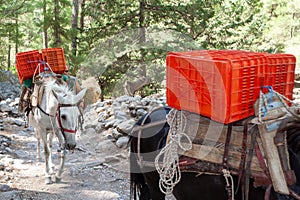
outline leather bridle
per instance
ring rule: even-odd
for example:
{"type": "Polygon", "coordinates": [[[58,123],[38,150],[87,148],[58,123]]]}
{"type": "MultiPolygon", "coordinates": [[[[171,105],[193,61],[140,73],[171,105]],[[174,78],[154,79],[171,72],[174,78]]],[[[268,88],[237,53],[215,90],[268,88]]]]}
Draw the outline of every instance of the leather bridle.
{"type": "Polygon", "coordinates": [[[65,132],[73,133],[76,134],[77,130],[78,129],[71,130],[73,129],[68,129],[64,128],[61,122],[60,116],[61,112],[60,114],[60,109],[63,107],[77,107],[79,110],[78,104],[64,104],[58,103],[58,106],[56,111],[56,115],[55,115],[58,125],[62,132],[65,138],[65,132]]]}
{"type": "MultiPolygon", "coordinates": [[[[65,140],[66,142],[66,137],[65,132],[72,133],[76,134],[77,130],[78,129],[68,129],[64,127],[63,126],[60,118],[61,112],[61,108],[66,107],[77,107],[79,109],[78,105],[79,106],[78,102],[77,104],[64,104],[58,103],[58,107],[57,107],[55,116],[50,114],[46,112],[38,105],[37,108],[39,108],[40,111],[46,115],[50,117],[55,117],[58,125],[60,129],[65,140]]],[[[81,114],[80,110],[79,111],[81,114]]]]}

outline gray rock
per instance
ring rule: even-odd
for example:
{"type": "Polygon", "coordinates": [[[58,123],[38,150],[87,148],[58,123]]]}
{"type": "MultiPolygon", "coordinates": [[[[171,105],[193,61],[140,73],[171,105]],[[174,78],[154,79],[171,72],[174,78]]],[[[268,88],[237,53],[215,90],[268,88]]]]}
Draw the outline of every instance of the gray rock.
{"type": "Polygon", "coordinates": [[[122,133],[125,134],[127,134],[128,135],[131,131],[136,122],[134,119],[130,119],[130,120],[125,121],[117,125],[117,130],[122,133]]]}
{"type": "Polygon", "coordinates": [[[127,120],[128,118],[128,117],[127,113],[118,109],[116,110],[114,110],[114,115],[116,119],[123,120],[127,120]]]}
{"type": "Polygon", "coordinates": [[[110,116],[105,112],[100,112],[98,116],[98,120],[96,121],[101,122],[102,122],[108,118],[110,116]]]}
{"type": "Polygon", "coordinates": [[[0,106],[0,111],[3,112],[9,112],[13,110],[13,108],[9,106],[9,105],[5,103],[1,103],[0,106]]]}
{"type": "Polygon", "coordinates": [[[95,131],[98,133],[101,133],[103,131],[103,127],[104,127],[103,123],[97,123],[99,124],[95,127],[95,131]]]}
{"type": "Polygon", "coordinates": [[[14,124],[18,125],[19,126],[25,125],[24,124],[25,122],[23,120],[19,119],[15,119],[14,122],[14,124]]]}
{"type": "Polygon", "coordinates": [[[116,119],[113,120],[111,120],[105,123],[103,123],[103,128],[108,129],[112,127],[113,127],[113,125],[117,122],[119,121],[116,119]]]}
{"type": "Polygon", "coordinates": [[[105,163],[112,164],[112,163],[116,163],[120,162],[120,159],[116,156],[106,156],[105,159],[105,163]]]}
{"type": "Polygon", "coordinates": [[[29,138],[30,134],[28,131],[19,131],[17,134],[20,136],[28,136],[29,138]]]}
{"type": "Polygon", "coordinates": [[[117,139],[123,136],[124,135],[115,128],[112,130],[112,135],[114,139],[117,139]]]}
{"type": "Polygon", "coordinates": [[[89,184],[86,182],[84,182],[80,185],[83,187],[89,187],[89,184]]]}
{"type": "Polygon", "coordinates": [[[20,197],[20,195],[21,191],[15,190],[11,190],[13,191],[9,191],[0,193],[0,199],[3,200],[1,199],[6,200],[22,200],[20,197]]]}
{"type": "Polygon", "coordinates": [[[10,190],[11,190],[10,186],[4,184],[0,184],[0,191],[2,192],[6,192],[10,190]]]}
{"type": "Polygon", "coordinates": [[[3,171],[5,168],[5,164],[0,162],[0,171],[3,171]]]}
{"type": "Polygon", "coordinates": [[[113,127],[116,128],[119,124],[123,122],[125,120],[116,119],[114,122],[113,127]]]}
{"type": "Polygon", "coordinates": [[[148,99],[144,98],[146,99],[142,99],[141,102],[141,104],[144,106],[146,106],[150,103],[148,99]]]}
{"type": "Polygon", "coordinates": [[[25,151],[21,150],[16,150],[15,152],[17,156],[19,156],[21,158],[26,158],[28,155],[25,151]]]}
{"type": "Polygon", "coordinates": [[[108,191],[100,191],[98,195],[99,199],[104,200],[116,200],[120,198],[120,195],[114,192],[108,191]]]}
{"type": "Polygon", "coordinates": [[[128,109],[132,110],[136,108],[137,104],[136,102],[132,102],[128,105],[128,109]]]}
{"type": "Polygon", "coordinates": [[[119,138],[116,142],[116,146],[120,148],[124,148],[127,147],[128,141],[129,141],[129,137],[125,136],[123,136],[119,138]]]}
{"type": "Polygon", "coordinates": [[[138,116],[142,116],[146,114],[148,112],[146,110],[142,109],[138,109],[136,115],[138,116]]]}

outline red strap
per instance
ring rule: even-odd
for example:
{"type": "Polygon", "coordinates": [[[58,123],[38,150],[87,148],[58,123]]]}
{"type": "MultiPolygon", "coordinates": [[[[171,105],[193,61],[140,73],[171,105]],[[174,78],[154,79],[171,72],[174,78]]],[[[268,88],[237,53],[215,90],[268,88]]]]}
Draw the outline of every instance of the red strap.
{"type": "Polygon", "coordinates": [[[60,129],[63,131],[61,132],[67,132],[76,134],[77,130],[66,129],[62,126],[61,121],[59,117],[59,113],[57,111],[56,115],[56,119],[60,129]]]}
{"type": "Polygon", "coordinates": [[[256,141],[255,146],[255,152],[258,159],[260,165],[267,177],[270,179],[270,176],[269,171],[266,165],[262,154],[259,147],[258,143],[256,141]]]}

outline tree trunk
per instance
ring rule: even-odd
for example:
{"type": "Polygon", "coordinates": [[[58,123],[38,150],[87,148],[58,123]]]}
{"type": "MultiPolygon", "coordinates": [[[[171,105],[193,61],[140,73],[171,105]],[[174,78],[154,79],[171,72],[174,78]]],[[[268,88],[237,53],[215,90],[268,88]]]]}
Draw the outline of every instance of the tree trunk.
{"type": "Polygon", "coordinates": [[[105,87],[105,83],[104,82],[101,78],[101,76],[98,76],[97,78],[98,84],[100,88],[101,92],[100,97],[100,101],[103,102],[104,100],[104,93],[101,91],[104,91],[105,87]]]}
{"type": "Polygon", "coordinates": [[[77,52],[77,37],[78,21],[78,11],[79,9],[78,0],[73,0],[72,18],[72,55],[75,56],[76,56],[77,52]]]}
{"type": "Polygon", "coordinates": [[[48,48],[48,34],[46,24],[46,18],[47,12],[46,8],[47,10],[46,0],[43,0],[43,14],[44,18],[43,29],[43,38],[44,48],[48,48]]]}
{"type": "Polygon", "coordinates": [[[59,13],[60,13],[59,4],[59,0],[55,0],[55,4],[54,13],[55,14],[54,21],[54,34],[55,38],[54,45],[55,47],[59,47],[61,42],[60,37],[60,27],[59,22],[60,18],[59,13]]]}
{"type": "Polygon", "coordinates": [[[19,36],[18,38],[19,32],[19,28],[18,24],[19,26],[18,21],[18,14],[16,15],[15,26],[16,27],[15,34],[16,32],[15,37],[15,54],[19,53],[18,52],[19,40],[18,41],[19,36]]]}
{"type": "MultiPolygon", "coordinates": [[[[140,28],[140,33],[139,42],[141,46],[141,48],[146,41],[145,18],[145,0],[141,0],[140,3],[140,14],[139,18],[140,28]]],[[[145,79],[147,74],[146,71],[146,65],[144,63],[145,54],[146,54],[145,50],[142,48],[141,49],[141,61],[142,65],[139,73],[141,77],[145,77],[145,79]]]]}
{"type": "MultiPolygon", "coordinates": [[[[151,78],[147,76],[146,64],[144,62],[145,55],[146,53],[144,49],[142,48],[140,49],[141,53],[141,68],[140,68],[138,73],[137,76],[138,79],[135,81],[125,81],[124,88],[125,93],[126,95],[133,96],[136,91],[140,89],[144,86],[150,83],[151,83],[151,78]]],[[[144,45],[146,41],[145,19],[145,4],[146,4],[145,0],[140,0],[140,6],[139,21],[140,31],[139,42],[141,47],[143,47],[143,43],[144,45]]]]}
{"type": "Polygon", "coordinates": [[[85,0],[82,0],[81,4],[81,8],[80,21],[80,30],[83,31],[84,27],[84,19],[85,13],[84,15],[85,4],[85,0]]]}
{"type": "Polygon", "coordinates": [[[8,58],[7,63],[7,70],[9,71],[10,70],[11,62],[11,30],[9,27],[8,41],[9,39],[8,51],[7,60],[8,58]]]}

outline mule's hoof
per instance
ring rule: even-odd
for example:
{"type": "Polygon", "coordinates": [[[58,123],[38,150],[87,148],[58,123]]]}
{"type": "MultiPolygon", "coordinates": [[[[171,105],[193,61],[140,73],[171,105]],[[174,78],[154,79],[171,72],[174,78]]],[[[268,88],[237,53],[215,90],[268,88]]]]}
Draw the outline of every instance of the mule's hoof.
{"type": "Polygon", "coordinates": [[[57,183],[61,183],[62,179],[63,178],[60,178],[56,177],[55,182],[57,183]]]}
{"type": "Polygon", "coordinates": [[[52,182],[51,177],[46,177],[45,180],[45,184],[52,184],[52,182]]]}

